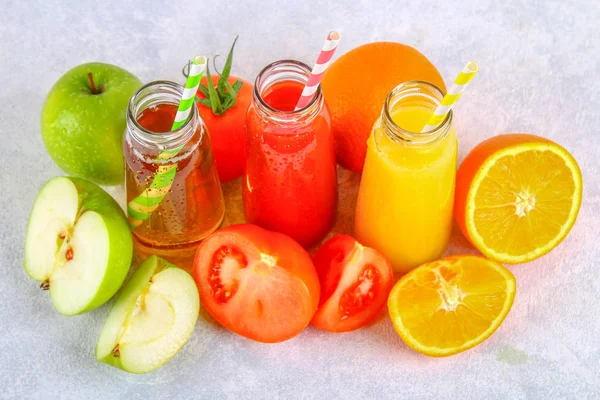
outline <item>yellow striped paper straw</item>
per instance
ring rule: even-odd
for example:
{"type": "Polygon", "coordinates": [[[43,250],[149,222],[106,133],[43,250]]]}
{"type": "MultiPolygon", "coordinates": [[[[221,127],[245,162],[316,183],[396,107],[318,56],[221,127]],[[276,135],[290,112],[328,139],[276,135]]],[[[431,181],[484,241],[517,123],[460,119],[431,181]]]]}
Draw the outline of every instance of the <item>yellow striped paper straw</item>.
{"type": "MultiPolygon", "coordinates": [[[[150,214],[157,209],[170,189],[175,177],[177,169],[177,162],[170,165],[160,165],[155,175],[151,184],[139,195],[128,203],[127,209],[129,222],[132,229],[138,226],[145,220],[149,218],[150,214]]],[[[203,74],[207,64],[206,57],[198,56],[194,58],[172,127],[171,131],[178,129],[185,124],[194,106],[195,108],[194,100],[203,74]]],[[[159,160],[167,160],[178,154],[184,146],[179,147],[161,152],[158,157],[159,160]]]]}
{"type": "Polygon", "coordinates": [[[460,97],[469,83],[478,71],[478,66],[476,62],[470,60],[466,65],[455,80],[453,84],[436,109],[421,132],[423,133],[432,130],[445,120],[447,115],[460,97]]]}

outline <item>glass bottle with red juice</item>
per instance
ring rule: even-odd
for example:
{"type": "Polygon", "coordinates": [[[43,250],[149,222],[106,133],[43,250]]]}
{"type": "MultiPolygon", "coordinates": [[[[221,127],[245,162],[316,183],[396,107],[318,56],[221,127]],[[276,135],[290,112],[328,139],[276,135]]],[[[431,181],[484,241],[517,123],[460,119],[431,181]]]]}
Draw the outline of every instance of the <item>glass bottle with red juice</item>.
{"type": "Polygon", "coordinates": [[[190,116],[183,126],[175,131],[171,129],[184,88],[174,82],[158,81],[144,86],[132,97],[127,115],[127,129],[124,136],[125,184],[128,204],[139,195],[145,195],[144,204],[132,204],[137,209],[128,211],[130,221],[136,224],[133,230],[134,238],[147,247],[169,250],[176,250],[196,245],[221,225],[224,215],[224,201],[215,165],[208,131],[195,106],[191,110],[190,116]],[[150,188],[159,167],[176,165],[176,172],[172,183],[163,199],[150,188]],[[159,155],[177,149],[176,155],[167,159],[159,155]],[[144,214],[150,214],[147,219],[135,218],[144,214]],[[159,205],[154,211],[148,212],[155,203],[159,205]]]}
{"type": "Polygon", "coordinates": [[[291,60],[282,60],[269,65],[262,70],[256,78],[252,103],[247,113],[246,126],[246,162],[243,184],[243,198],[246,221],[290,236],[307,248],[323,239],[334,223],[337,205],[337,177],[333,138],[330,128],[330,115],[324,103],[323,95],[319,86],[311,102],[301,110],[294,110],[310,74],[310,69],[306,64],[291,60]]]}

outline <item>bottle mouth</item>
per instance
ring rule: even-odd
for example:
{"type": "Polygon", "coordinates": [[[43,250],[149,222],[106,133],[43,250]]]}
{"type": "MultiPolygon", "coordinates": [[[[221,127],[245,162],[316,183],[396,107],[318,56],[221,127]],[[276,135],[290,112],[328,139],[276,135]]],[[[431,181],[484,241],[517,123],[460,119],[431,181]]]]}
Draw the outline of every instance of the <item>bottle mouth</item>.
{"type": "Polygon", "coordinates": [[[255,81],[253,96],[256,104],[265,112],[269,114],[276,114],[280,116],[290,116],[292,117],[305,115],[315,108],[320,103],[322,96],[321,85],[319,84],[310,102],[304,107],[298,110],[284,111],[274,108],[264,101],[263,95],[270,87],[279,82],[290,81],[300,82],[301,84],[306,85],[311,75],[311,70],[309,66],[302,62],[294,60],[281,60],[272,63],[263,68],[258,75],[255,81]]]}
{"type": "Polygon", "coordinates": [[[441,102],[444,96],[444,92],[438,87],[431,83],[423,81],[414,80],[404,82],[392,89],[386,98],[382,113],[382,121],[386,128],[386,133],[394,139],[417,144],[427,144],[438,140],[444,137],[448,132],[452,122],[453,116],[453,112],[451,109],[443,121],[438,125],[428,130],[415,132],[404,128],[397,124],[392,117],[392,111],[399,106],[404,107],[413,106],[427,108],[433,113],[441,102]]]}
{"type": "Polygon", "coordinates": [[[150,108],[163,104],[167,104],[178,106],[184,90],[184,87],[174,82],[161,80],[162,81],[154,81],[144,85],[131,97],[127,112],[127,123],[128,127],[136,139],[150,145],[169,146],[188,139],[194,132],[194,124],[192,123],[197,117],[197,111],[194,105],[188,117],[182,126],[175,130],[164,132],[157,132],[146,129],[137,121],[142,112],[150,108]]]}

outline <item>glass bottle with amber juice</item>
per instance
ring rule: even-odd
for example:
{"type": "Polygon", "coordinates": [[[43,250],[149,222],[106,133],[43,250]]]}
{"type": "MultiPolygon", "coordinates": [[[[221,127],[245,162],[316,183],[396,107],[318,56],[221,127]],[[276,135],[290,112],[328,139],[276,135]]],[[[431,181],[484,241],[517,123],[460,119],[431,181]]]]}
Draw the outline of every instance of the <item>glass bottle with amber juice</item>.
{"type": "Polygon", "coordinates": [[[220,226],[224,216],[224,201],[215,165],[207,128],[194,106],[185,124],[175,131],[171,129],[184,88],[174,82],[158,81],[145,85],[131,99],[127,115],[127,128],[124,138],[124,148],[127,203],[134,208],[129,210],[129,219],[132,226],[134,238],[147,247],[162,249],[177,249],[194,246],[220,226]],[[176,172],[173,181],[164,197],[156,195],[150,187],[160,166],[176,165],[176,172]],[[142,205],[130,203],[141,194],[145,197],[142,205]],[[178,149],[175,156],[168,158],[159,155],[178,149]],[[145,219],[139,216],[150,215],[145,219]]]}

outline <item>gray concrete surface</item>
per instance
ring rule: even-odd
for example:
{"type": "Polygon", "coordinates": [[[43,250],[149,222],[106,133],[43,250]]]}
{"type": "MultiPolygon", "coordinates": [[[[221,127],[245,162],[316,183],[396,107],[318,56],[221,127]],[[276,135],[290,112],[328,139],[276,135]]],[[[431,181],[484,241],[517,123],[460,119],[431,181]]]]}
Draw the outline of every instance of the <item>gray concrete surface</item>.
{"type": "MultiPolygon", "coordinates": [[[[331,398],[458,399],[462,398],[535,399],[600,397],[600,281],[598,268],[600,227],[600,35],[597,30],[600,8],[598,0],[516,0],[414,1],[291,2],[267,0],[138,2],[117,0],[91,1],[3,1],[0,7],[0,268],[0,399],[101,399],[200,398],[204,399],[331,398]],[[511,267],[519,282],[514,308],[500,329],[485,343],[471,351],[445,359],[429,359],[406,348],[385,319],[366,329],[336,336],[310,328],[294,339],[278,345],[262,345],[242,338],[200,320],[189,343],[162,369],[144,376],[129,375],[94,361],[93,349],[110,305],[81,316],[68,318],[55,313],[48,298],[23,271],[23,244],[28,213],[39,188],[48,179],[62,173],[47,156],[40,135],[40,114],[45,96],[56,79],[70,67],[89,61],[111,62],[130,70],[144,81],[162,78],[183,82],[180,70],[185,61],[197,53],[225,54],[235,34],[240,34],[233,72],[251,81],[263,66],[277,59],[292,58],[311,63],[329,29],[341,29],[344,35],[338,55],[368,41],[395,40],[417,47],[434,62],[449,82],[468,59],[478,60],[480,71],[455,111],[461,158],[481,140],[504,132],[533,132],[562,143],[578,159],[584,175],[584,198],[578,222],[566,240],[551,254],[527,265],[511,267]]],[[[464,240],[456,236],[447,253],[473,252],[464,240]]]]}

